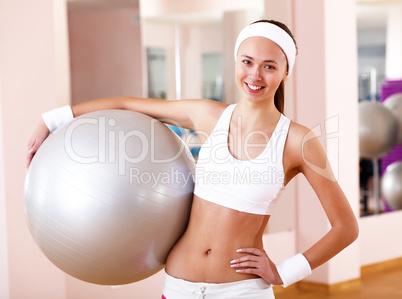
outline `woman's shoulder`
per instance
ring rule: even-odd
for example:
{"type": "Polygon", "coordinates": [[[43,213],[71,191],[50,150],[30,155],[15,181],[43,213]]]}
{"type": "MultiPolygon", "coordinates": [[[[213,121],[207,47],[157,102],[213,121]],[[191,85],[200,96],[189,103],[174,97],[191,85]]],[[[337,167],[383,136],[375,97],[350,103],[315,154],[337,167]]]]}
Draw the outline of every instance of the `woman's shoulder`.
{"type": "Polygon", "coordinates": [[[210,132],[215,127],[216,123],[224,111],[229,105],[224,103],[212,100],[204,99],[198,100],[190,100],[192,103],[192,115],[194,126],[197,130],[205,131],[206,132],[210,132]]]}
{"type": "Polygon", "coordinates": [[[225,103],[224,103],[213,100],[206,99],[203,99],[199,100],[194,100],[197,101],[197,108],[200,109],[199,112],[205,113],[211,116],[216,115],[221,115],[225,109],[230,105],[225,103]]]}
{"type": "Polygon", "coordinates": [[[309,135],[314,133],[309,128],[303,125],[293,121],[290,121],[288,136],[289,141],[292,141],[299,144],[301,143],[303,139],[308,138],[309,135]]]}
{"type": "Polygon", "coordinates": [[[180,100],[172,101],[181,105],[185,105],[190,107],[191,106],[195,113],[202,112],[200,113],[207,112],[217,112],[221,111],[221,112],[229,106],[229,104],[223,103],[218,101],[207,99],[184,99],[180,100]]]}
{"type": "Polygon", "coordinates": [[[193,106],[194,108],[194,113],[195,113],[201,116],[202,120],[205,122],[209,121],[209,120],[213,122],[214,119],[218,119],[226,108],[230,105],[228,104],[212,100],[204,99],[200,99],[202,100],[193,100],[197,104],[193,106]]]}
{"type": "Polygon", "coordinates": [[[293,159],[298,160],[302,157],[305,146],[309,140],[316,139],[316,135],[314,134],[312,130],[305,126],[291,120],[290,124],[286,144],[285,152],[293,158],[293,159]]]}
{"type": "Polygon", "coordinates": [[[305,126],[295,122],[291,122],[288,134],[285,151],[288,157],[292,158],[295,164],[302,165],[307,161],[314,161],[321,164],[320,159],[325,159],[325,153],[318,137],[312,130],[305,126]]]}

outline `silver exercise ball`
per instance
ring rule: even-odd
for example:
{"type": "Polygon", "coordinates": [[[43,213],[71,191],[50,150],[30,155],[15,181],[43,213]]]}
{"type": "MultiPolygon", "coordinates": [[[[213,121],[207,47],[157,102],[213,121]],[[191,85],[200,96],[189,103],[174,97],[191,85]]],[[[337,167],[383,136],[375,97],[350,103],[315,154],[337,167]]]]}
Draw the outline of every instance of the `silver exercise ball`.
{"type": "Polygon", "coordinates": [[[396,142],[398,131],[398,123],[391,111],[378,102],[363,101],[359,103],[359,135],[360,157],[371,159],[372,158],[379,158],[390,152],[396,142]]]}
{"type": "Polygon", "coordinates": [[[185,230],[188,220],[192,200],[194,161],[188,149],[177,135],[165,125],[150,117],[136,112],[119,110],[105,110],[82,115],[69,124],[57,130],[48,137],[35,155],[29,168],[25,182],[24,197],[27,222],[34,239],[43,252],[54,264],[67,273],[83,281],[105,285],[118,285],[130,283],[146,278],[162,269],[169,251],[185,230]]]}
{"type": "Polygon", "coordinates": [[[398,133],[397,144],[402,145],[402,93],[398,93],[393,95],[392,95],[385,100],[383,104],[393,113],[397,120],[399,125],[398,133]]]}
{"type": "Polygon", "coordinates": [[[382,178],[381,184],[381,188],[382,194],[390,207],[395,210],[402,209],[402,162],[394,162],[387,167],[385,172],[382,178]]]}

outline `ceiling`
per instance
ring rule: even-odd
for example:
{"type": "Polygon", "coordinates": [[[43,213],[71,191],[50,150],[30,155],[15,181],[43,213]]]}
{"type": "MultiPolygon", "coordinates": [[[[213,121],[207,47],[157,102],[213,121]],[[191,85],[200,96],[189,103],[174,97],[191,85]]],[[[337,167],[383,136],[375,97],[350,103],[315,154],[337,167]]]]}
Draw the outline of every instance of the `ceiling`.
{"type": "MultiPolygon", "coordinates": [[[[402,0],[356,0],[356,11],[358,28],[380,28],[385,29],[387,20],[387,10],[394,5],[402,5],[402,0]]],[[[139,7],[139,0],[67,0],[70,8],[114,8],[130,6],[131,7],[139,7]]]]}
{"type": "Polygon", "coordinates": [[[69,7],[78,8],[110,8],[127,7],[127,6],[134,7],[132,6],[138,7],[139,5],[139,0],[67,0],[69,7]]]}
{"type": "Polygon", "coordinates": [[[402,6],[402,0],[356,0],[356,12],[358,28],[362,29],[367,28],[379,28],[384,29],[386,28],[387,20],[388,10],[396,6],[402,6]]]}

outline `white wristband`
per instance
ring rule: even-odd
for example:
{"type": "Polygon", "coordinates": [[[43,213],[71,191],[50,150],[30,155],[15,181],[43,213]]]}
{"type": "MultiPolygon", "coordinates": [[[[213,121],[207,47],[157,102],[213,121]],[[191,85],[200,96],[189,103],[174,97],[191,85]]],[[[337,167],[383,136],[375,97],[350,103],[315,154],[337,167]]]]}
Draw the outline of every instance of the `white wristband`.
{"type": "Polygon", "coordinates": [[[278,272],[283,282],[282,287],[286,287],[296,282],[301,280],[312,273],[311,268],[309,263],[302,253],[298,253],[298,254],[284,261],[276,266],[278,272]]]}
{"type": "Polygon", "coordinates": [[[50,133],[57,129],[58,128],[69,122],[74,118],[71,107],[69,105],[54,109],[48,112],[42,114],[42,118],[44,121],[50,132],[50,133]]]}

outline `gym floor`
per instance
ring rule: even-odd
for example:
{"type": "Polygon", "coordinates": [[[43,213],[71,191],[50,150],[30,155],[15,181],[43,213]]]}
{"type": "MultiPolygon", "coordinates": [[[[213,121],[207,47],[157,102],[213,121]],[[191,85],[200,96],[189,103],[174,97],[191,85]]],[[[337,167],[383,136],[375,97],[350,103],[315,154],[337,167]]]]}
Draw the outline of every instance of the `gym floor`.
{"type": "Polygon", "coordinates": [[[277,299],[353,299],[398,299],[402,298],[402,267],[398,267],[396,268],[390,269],[380,272],[363,275],[361,281],[361,285],[359,288],[331,294],[325,294],[316,292],[296,290],[294,292],[275,295],[277,299]]]}

